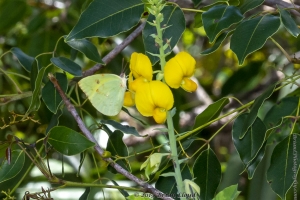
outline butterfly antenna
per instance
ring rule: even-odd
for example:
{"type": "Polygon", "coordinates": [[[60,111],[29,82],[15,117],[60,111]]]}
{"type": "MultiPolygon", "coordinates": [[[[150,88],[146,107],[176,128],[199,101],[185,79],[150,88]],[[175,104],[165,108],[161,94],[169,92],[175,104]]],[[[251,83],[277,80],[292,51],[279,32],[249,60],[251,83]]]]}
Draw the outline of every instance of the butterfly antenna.
{"type": "Polygon", "coordinates": [[[128,67],[127,69],[128,63],[127,61],[125,65],[124,62],[124,57],[122,60],[122,68],[121,75],[119,76],[123,76],[127,73],[128,67]]]}

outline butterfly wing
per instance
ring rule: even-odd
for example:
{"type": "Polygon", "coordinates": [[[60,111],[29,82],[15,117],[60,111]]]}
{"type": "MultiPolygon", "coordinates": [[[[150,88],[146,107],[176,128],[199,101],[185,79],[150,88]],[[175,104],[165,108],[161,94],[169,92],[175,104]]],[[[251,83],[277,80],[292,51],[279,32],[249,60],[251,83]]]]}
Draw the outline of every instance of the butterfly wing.
{"type": "Polygon", "coordinates": [[[126,89],[126,78],[122,77],[112,74],[96,74],[98,75],[93,75],[82,79],[79,83],[80,88],[81,88],[96,109],[103,114],[109,116],[114,116],[118,114],[123,106],[124,96],[126,89]]]}

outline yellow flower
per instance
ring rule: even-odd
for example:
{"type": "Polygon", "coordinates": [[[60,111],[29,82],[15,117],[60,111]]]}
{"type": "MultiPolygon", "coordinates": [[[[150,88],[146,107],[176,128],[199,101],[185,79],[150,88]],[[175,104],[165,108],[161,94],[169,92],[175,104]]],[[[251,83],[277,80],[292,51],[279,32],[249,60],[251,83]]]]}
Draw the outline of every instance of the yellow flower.
{"type": "Polygon", "coordinates": [[[189,54],[185,52],[181,52],[169,60],[166,64],[164,70],[164,78],[167,84],[172,88],[177,88],[181,87],[185,90],[189,92],[194,92],[197,88],[197,84],[189,78],[194,74],[196,62],[194,58],[189,54]]]}
{"type": "Polygon", "coordinates": [[[154,120],[158,123],[164,123],[167,117],[167,111],[171,109],[173,107],[174,101],[173,95],[170,89],[167,85],[160,81],[153,81],[149,82],[145,82],[139,86],[137,92],[136,90],[135,98],[136,106],[138,111],[144,116],[153,116],[154,120]]]}
{"type": "Polygon", "coordinates": [[[130,61],[130,69],[133,74],[134,78],[137,79],[140,77],[144,77],[146,80],[151,81],[152,79],[153,72],[152,69],[152,65],[150,59],[145,55],[141,53],[137,53],[135,52],[133,53],[132,53],[130,61]]]}
{"type": "Polygon", "coordinates": [[[135,52],[131,54],[130,65],[130,69],[131,71],[129,75],[128,84],[129,91],[126,92],[124,97],[124,101],[123,105],[129,107],[135,105],[135,92],[140,85],[144,82],[148,82],[152,80],[152,67],[150,59],[145,55],[141,53],[137,53],[135,52]],[[134,76],[135,80],[132,80],[134,76]]]}

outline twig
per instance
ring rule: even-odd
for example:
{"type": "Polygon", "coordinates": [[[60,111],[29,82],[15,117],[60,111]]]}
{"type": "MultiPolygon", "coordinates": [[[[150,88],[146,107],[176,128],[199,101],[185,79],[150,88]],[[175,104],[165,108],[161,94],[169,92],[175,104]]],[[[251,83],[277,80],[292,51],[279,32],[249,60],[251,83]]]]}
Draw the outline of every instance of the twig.
{"type": "Polygon", "coordinates": [[[164,197],[167,195],[162,195],[163,193],[155,188],[149,184],[141,180],[126,170],[116,163],[114,163],[112,159],[108,158],[103,158],[102,156],[104,152],[105,151],[101,148],[96,140],[87,128],[78,114],[75,108],[71,103],[61,88],[55,77],[51,74],[49,74],[49,78],[50,80],[54,85],[54,86],[59,93],[63,100],[68,110],[72,115],[76,121],[80,129],[87,138],[91,141],[95,143],[95,147],[94,148],[99,155],[107,162],[117,171],[122,174],[129,179],[133,181],[139,185],[139,186],[143,187],[145,192],[147,192],[151,193],[157,197],[163,199],[167,200],[171,200],[173,198],[168,197],[164,197]]]}
{"type": "MultiPolygon", "coordinates": [[[[117,55],[134,40],[142,31],[143,30],[146,23],[146,21],[144,21],[125,39],[124,39],[122,43],[120,44],[115,48],[111,51],[102,59],[104,63],[108,63],[117,55]]],[[[85,77],[93,74],[100,69],[103,65],[99,64],[96,64],[91,68],[83,72],[83,76],[81,77],[85,77]]]]}
{"type": "Polygon", "coordinates": [[[297,16],[300,16],[300,14],[297,10],[299,10],[300,8],[300,6],[295,4],[294,5],[288,2],[280,0],[265,0],[263,4],[274,8],[277,9],[277,5],[287,8],[293,8],[298,9],[296,10],[290,10],[291,13],[297,16]]]}

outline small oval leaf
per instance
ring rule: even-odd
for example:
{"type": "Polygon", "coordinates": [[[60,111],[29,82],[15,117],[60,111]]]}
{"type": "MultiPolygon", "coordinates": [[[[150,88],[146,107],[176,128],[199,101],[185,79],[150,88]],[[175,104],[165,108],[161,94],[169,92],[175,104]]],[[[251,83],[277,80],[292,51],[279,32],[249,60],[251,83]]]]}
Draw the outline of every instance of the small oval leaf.
{"type": "Polygon", "coordinates": [[[0,183],[1,183],[10,179],[16,176],[21,170],[25,162],[25,155],[24,151],[19,150],[15,150],[11,152],[11,161],[10,165],[6,159],[5,159],[1,165],[0,170],[0,183]]]}
{"type": "Polygon", "coordinates": [[[12,47],[10,51],[14,54],[23,68],[27,71],[30,72],[31,70],[32,65],[34,61],[34,58],[30,56],[29,56],[26,54],[20,49],[16,47],[12,47]]]}
{"type": "Polygon", "coordinates": [[[49,132],[48,142],[52,145],[54,149],[55,149],[59,152],[65,155],[73,155],[78,154],[89,148],[94,146],[95,144],[89,140],[81,134],[73,130],[66,127],[61,126],[57,126],[57,127],[52,128],[49,132]]]}
{"type": "Polygon", "coordinates": [[[77,50],[83,53],[88,58],[91,60],[92,60],[97,63],[105,64],[102,60],[95,45],[93,43],[86,39],[80,39],[78,40],[72,40],[67,42],[68,45],[72,47],[72,48],[77,50]]]}
{"type": "Polygon", "coordinates": [[[280,18],[283,24],[287,30],[290,34],[297,38],[300,33],[300,30],[297,25],[294,19],[291,17],[290,13],[286,10],[281,8],[277,5],[278,8],[280,13],[280,18]]]}
{"type": "Polygon", "coordinates": [[[71,60],[67,58],[63,57],[54,57],[49,60],[53,63],[53,64],[65,71],[66,71],[75,76],[82,76],[82,70],[80,66],[78,64],[71,60]]]}

